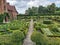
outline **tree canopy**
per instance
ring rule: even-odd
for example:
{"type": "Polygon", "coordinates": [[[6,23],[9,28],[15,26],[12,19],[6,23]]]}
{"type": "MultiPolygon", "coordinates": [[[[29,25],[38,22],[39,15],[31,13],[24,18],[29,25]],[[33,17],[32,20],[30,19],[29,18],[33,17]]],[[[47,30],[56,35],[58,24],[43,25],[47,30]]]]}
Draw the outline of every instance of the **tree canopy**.
{"type": "Polygon", "coordinates": [[[52,3],[52,4],[45,7],[40,5],[41,6],[29,8],[25,11],[25,14],[29,15],[33,15],[42,14],[55,14],[60,11],[60,7],[56,7],[55,3],[52,3]]]}

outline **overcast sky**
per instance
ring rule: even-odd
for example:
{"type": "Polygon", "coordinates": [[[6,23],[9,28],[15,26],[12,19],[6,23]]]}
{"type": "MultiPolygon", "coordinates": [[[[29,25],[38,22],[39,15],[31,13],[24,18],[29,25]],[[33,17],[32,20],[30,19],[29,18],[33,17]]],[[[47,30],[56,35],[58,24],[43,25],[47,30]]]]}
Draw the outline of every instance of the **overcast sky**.
{"type": "Polygon", "coordinates": [[[56,6],[60,7],[60,0],[7,0],[7,3],[8,1],[11,5],[15,5],[16,8],[19,13],[25,13],[25,10],[29,8],[30,7],[34,6],[38,7],[40,5],[46,6],[52,4],[50,3],[55,3],[56,5],[56,6]]]}

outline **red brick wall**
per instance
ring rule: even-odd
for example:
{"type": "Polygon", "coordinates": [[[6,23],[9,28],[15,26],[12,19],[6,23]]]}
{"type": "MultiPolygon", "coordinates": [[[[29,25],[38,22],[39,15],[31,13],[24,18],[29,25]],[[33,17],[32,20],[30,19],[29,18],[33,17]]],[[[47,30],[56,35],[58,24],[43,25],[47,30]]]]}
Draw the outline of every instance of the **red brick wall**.
{"type": "Polygon", "coordinates": [[[0,0],[0,14],[4,12],[4,5],[3,0],[0,0]]]}
{"type": "Polygon", "coordinates": [[[7,3],[7,8],[8,12],[10,15],[11,19],[16,19],[18,13],[17,12],[15,6],[12,6],[7,3]]]}
{"type": "Polygon", "coordinates": [[[18,13],[17,12],[15,6],[8,5],[10,4],[5,1],[7,0],[0,0],[0,14],[6,12],[8,12],[10,15],[10,19],[15,19],[16,18],[18,13]]]}

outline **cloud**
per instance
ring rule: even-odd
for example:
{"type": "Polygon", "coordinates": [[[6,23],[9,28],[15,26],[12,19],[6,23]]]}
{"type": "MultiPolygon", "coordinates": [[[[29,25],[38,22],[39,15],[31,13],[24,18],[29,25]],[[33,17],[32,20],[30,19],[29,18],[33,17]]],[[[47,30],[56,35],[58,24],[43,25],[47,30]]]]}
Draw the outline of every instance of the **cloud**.
{"type": "Polygon", "coordinates": [[[55,3],[57,5],[55,6],[60,6],[60,0],[7,0],[7,3],[8,1],[11,5],[15,5],[16,8],[19,13],[25,13],[25,10],[28,9],[28,8],[33,6],[38,7],[39,5],[46,6],[52,4],[50,3],[55,3]]]}
{"type": "Polygon", "coordinates": [[[33,6],[39,7],[38,6],[40,5],[45,6],[49,4],[50,6],[51,2],[50,1],[44,0],[33,0],[35,1],[30,1],[28,4],[28,6],[32,7],[33,6]]]}

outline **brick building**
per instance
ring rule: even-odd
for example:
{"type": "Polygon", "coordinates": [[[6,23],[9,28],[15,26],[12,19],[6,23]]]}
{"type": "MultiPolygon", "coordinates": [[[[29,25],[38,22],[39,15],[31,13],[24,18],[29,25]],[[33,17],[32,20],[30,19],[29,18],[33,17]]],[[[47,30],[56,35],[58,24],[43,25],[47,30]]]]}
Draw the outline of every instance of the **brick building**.
{"type": "MultiPolygon", "coordinates": [[[[16,10],[15,6],[8,5],[10,4],[5,1],[7,0],[0,0],[0,14],[4,14],[2,13],[7,12],[9,14],[10,20],[16,19],[18,14],[18,12],[16,10]]],[[[8,19],[8,17],[5,18],[8,19]]]]}

